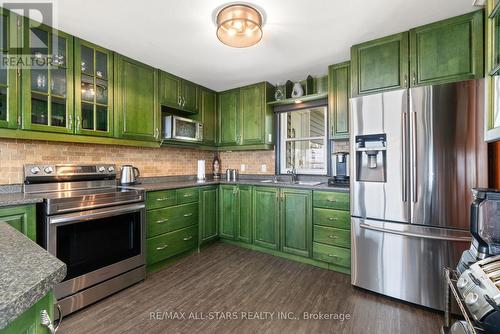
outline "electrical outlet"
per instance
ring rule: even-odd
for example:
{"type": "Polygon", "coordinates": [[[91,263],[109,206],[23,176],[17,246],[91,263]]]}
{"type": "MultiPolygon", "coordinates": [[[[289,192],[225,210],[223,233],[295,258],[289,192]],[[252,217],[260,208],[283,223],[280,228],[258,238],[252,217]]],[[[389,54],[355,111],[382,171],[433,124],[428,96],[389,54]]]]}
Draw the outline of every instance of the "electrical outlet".
{"type": "Polygon", "coordinates": [[[246,165],[245,164],[241,164],[240,167],[240,171],[243,171],[241,172],[246,171],[246,165]]]}
{"type": "Polygon", "coordinates": [[[265,173],[266,171],[267,173],[267,165],[266,164],[262,164],[261,167],[261,172],[265,173]]]}

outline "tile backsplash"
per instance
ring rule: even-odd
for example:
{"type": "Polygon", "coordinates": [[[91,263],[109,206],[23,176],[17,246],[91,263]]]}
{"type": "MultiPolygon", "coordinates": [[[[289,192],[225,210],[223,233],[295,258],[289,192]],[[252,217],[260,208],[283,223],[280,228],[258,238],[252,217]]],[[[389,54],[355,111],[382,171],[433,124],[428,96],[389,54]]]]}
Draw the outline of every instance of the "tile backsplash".
{"type": "Polygon", "coordinates": [[[268,151],[250,151],[220,152],[219,154],[221,161],[221,171],[224,173],[226,169],[238,169],[240,174],[274,174],[275,168],[275,153],[273,149],[268,151]],[[262,173],[261,167],[264,163],[266,166],[266,171],[262,173]],[[245,166],[245,171],[242,171],[241,166],[243,163],[245,166]]]}
{"type": "Polygon", "coordinates": [[[213,152],[181,148],[144,148],[110,145],[79,144],[9,139],[0,139],[0,184],[18,184],[23,182],[23,165],[32,163],[47,164],[78,163],[113,163],[119,166],[126,164],[131,164],[139,168],[142,176],[191,175],[195,175],[197,171],[197,160],[206,160],[206,174],[212,173],[213,152]]]}

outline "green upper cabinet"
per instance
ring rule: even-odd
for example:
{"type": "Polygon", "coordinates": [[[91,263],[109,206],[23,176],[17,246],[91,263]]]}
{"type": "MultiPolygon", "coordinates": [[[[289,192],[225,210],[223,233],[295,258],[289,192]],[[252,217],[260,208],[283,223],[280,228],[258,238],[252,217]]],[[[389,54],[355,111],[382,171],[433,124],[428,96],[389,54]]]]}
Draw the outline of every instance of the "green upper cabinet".
{"type": "Polygon", "coordinates": [[[458,81],[471,79],[482,78],[484,73],[484,65],[483,49],[484,41],[483,30],[484,12],[481,10],[412,29],[409,33],[410,39],[410,63],[411,85],[414,86],[458,81]]]}
{"type": "Polygon", "coordinates": [[[74,78],[75,82],[75,132],[78,134],[102,136],[113,136],[113,53],[110,51],[88,42],[75,38],[75,74],[74,78]]]}
{"type": "Polygon", "coordinates": [[[238,210],[237,214],[236,239],[243,242],[250,243],[252,242],[252,186],[242,185],[238,185],[237,198],[238,202],[236,206],[238,210]]]}
{"type": "Polygon", "coordinates": [[[32,55],[36,60],[34,66],[22,68],[22,98],[21,107],[23,111],[23,128],[30,130],[69,133],[74,133],[74,115],[73,94],[74,90],[73,69],[73,37],[69,35],[25,18],[24,23],[24,54],[32,55]]]}
{"type": "Polygon", "coordinates": [[[197,118],[203,125],[203,143],[209,145],[215,145],[216,141],[216,130],[217,126],[216,119],[216,93],[204,88],[199,88],[199,95],[200,111],[197,118]]]}
{"type": "Polygon", "coordinates": [[[159,74],[159,101],[161,105],[172,108],[191,113],[198,113],[198,86],[195,84],[173,75],[166,72],[160,71],[159,74]]]}
{"type": "Polygon", "coordinates": [[[115,54],[115,120],[116,134],[119,138],[123,138],[150,141],[157,141],[160,135],[159,128],[159,108],[157,102],[157,70],[149,66],[118,54],[115,54]]]}
{"type": "Polygon", "coordinates": [[[207,186],[200,188],[199,197],[199,209],[200,235],[199,239],[200,243],[212,240],[218,237],[218,208],[219,186],[207,186]]]}
{"type": "Polygon", "coordinates": [[[341,63],[329,66],[328,81],[328,93],[329,113],[330,135],[331,139],[344,139],[349,137],[349,108],[350,86],[350,62],[341,63]]]}
{"type": "Polygon", "coordinates": [[[35,205],[22,205],[18,206],[14,206],[0,207],[0,220],[5,222],[18,230],[34,241],[36,241],[36,214],[35,205]]]}
{"type": "Polygon", "coordinates": [[[280,249],[279,248],[279,189],[272,187],[254,187],[253,198],[253,243],[256,245],[276,250],[280,249]]]}
{"type": "Polygon", "coordinates": [[[280,207],[281,227],[281,247],[283,252],[306,257],[309,257],[312,249],[312,191],[285,188],[281,190],[281,203],[280,207]]]}
{"type": "MultiPolygon", "coordinates": [[[[0,69],[0,127],[7,128],[17,128],[19,111],[18,104],[18,95],[19,93],[17,81],[17,68],[13,66],[9,67],[2,66],[0,69]]],[[[15,54],[19,36],[18,33],[19,29],[10,29],[16,26],[16,22],[21,19],[19,16],[0,7],[0,25],[3,33],[0,36],[0,53],[4,56],[15,54]]]]}
{"type": "Polygon", "coordinates": [[[181,83],[182,79],[165,72],[159,70],[159,103],[162,105],[177,108],[179,108],[181,104],[180,93],[181,87],[181,83]]]}
{"type": "Polygon", "coordinates": [[[352,46],[351,51],[351,96],[355,96],[373,93],[387,90],[403,88],[407,87],[408,61],[408,32],[401,33],[382,38],[352,46]]]}
{"type": "Polygon", "coordinates": [[[237,211],[237,200],[236,195],[238,188],[236,185],[221,185],[219,194],[220,198],[219,203],[219,234],[221,238],[234,239],[236,234],[236,222],[238,218],[237,211]]]}
{"type": "Polygon", "coordinates": [[[230,148],[236,150],[251,147],[269,148],[274,143],[273,126],[274,115],[272,109],[267,103],[271,100],[274,93],[274,87],[270,84],[266,82],[255,84],[219,93],[219,113],[218,111],[219,146],[230,148]]]}
{"type": "Polygon", "coordinates": [[[220,146],[227,146],[236,145],[239,143],[240,103],[240,93],[239,89],[219,93],[218,98],[219,99],[218,106],[218,135],[219,137],[218,142],[220,146]]]}

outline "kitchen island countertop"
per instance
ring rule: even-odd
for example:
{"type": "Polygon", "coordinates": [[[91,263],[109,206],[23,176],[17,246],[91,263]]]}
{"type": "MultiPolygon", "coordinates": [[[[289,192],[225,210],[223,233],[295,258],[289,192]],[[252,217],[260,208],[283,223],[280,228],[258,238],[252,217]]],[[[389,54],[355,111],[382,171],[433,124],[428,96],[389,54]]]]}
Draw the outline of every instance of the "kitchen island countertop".
{"type": "Polygon", "coordinates": [[[3,221],[0,221],[0,330],[4,328],[53,289],[55,285],[63,280],[66,275],[66,265],[37,244],[3,221]]]}

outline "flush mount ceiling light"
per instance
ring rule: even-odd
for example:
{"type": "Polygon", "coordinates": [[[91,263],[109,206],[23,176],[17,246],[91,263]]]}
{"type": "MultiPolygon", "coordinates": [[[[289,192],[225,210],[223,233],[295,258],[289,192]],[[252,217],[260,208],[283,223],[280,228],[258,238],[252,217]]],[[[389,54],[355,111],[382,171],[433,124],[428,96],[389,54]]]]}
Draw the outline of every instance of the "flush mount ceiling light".
{"type": "Polygon", "coordinates": [[[231,4],[222,8],[218,13],[216,18],[217,28],[217,36],[220,41],[225,44],[232,47],[241,48],[252,46],[260,41],[263,35],[262,28],[263,21],[261,13],[253,7],[246,4],[231,4]]]}

